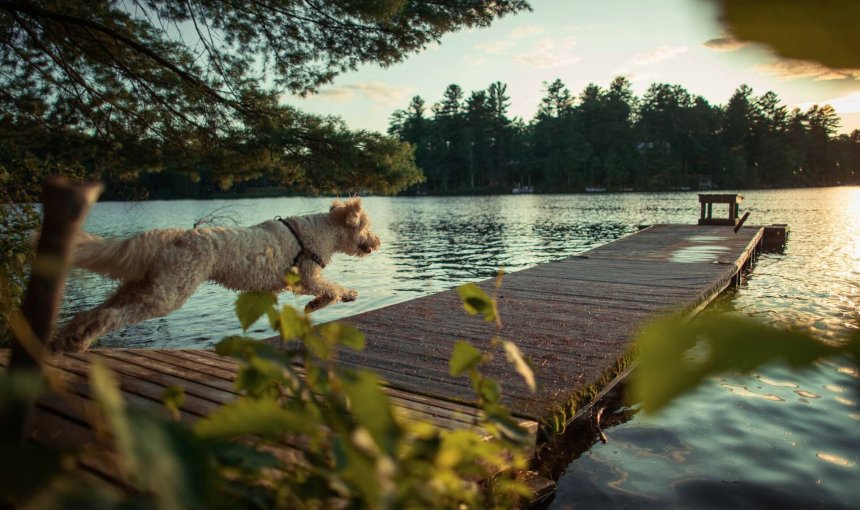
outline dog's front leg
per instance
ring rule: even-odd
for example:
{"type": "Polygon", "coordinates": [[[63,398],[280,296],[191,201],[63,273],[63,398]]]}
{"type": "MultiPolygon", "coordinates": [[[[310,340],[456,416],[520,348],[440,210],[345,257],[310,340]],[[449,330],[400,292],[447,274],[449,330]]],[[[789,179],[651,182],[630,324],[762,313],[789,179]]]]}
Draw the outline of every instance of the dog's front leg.
{"type": "Polygon", "coordinates": [[[304,309],[305,313],[307,313],[315,311],[325,307],[335,301],[331,297],[326,295],[316,297],[306,305],[304,309]]]}
{"type": "Polygon", "coordinates": [[[316,297],[306,306],[305,311],[313,311],[318,310],[333,303],[341,301],[346,302],[354,301],[358,295],[356,290],[346,288],[330,281],[323,277],[318,269],[313,269],[307,272],[302,271],[302,293],[316,297]]]}

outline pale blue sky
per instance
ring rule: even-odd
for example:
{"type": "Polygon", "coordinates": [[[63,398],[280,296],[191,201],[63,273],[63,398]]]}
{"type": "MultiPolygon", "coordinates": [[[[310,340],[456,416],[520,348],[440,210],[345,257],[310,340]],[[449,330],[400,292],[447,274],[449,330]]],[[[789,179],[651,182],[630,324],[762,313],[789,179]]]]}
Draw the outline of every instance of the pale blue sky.
{"type": "Polygon", "coordinates": [[[531,120],[544,93],[544,83],[560,78],[575,95],[591,82],[605,87],[616,75],[627,75],[633,82],[635,93],[640,96],[652,82],[676,83],[716,104],[725,104],[734,90],[743,82],[751,86],[757,96],[773,89],[786,105],[806,108],[816,103],[833,105],[842,118],[842,132],[860,128],[860,71],[834,72],[806,62],[779,60],[763,47],[751,45],[742,46],[720,38],[725,35],[711,3],[703,0],[532,0],[533,12],[503,18],[488,28],[446,34],[441,42],[385,70],[373,64],[339,76],[334,84],[322,88],[319,94],[308,98],[288,97],[287,102],[310,112],[341,116],[351,128],[385,131],[392,111],[406,107],[413,95],[421,95],[429,105],[440,100],[446,86],[455,82],[468,94],[473,90],[485,89],[494,81],[506,82],[511,102],[510,116],[531,120]]]}

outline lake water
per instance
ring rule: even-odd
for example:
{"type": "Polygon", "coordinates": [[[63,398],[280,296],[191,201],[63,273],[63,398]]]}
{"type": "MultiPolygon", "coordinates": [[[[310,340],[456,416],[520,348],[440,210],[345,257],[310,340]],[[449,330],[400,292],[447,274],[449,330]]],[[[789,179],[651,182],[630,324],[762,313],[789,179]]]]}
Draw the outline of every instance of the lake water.
{"type": "MultiPolygon", "coordinates": [[[[836,359],[799,373],[773,366],[756,374],[715,379],[654,418],[636,415],[636,407],[615,410],[604,422],[620,422],[604,431],[608,440],[564,461],[553,508],[584,507],[679,508],[856,507],[860,449],[860,375],[850,362],[836,359]]],[[[357,302],[332,306],[315,314],[318,322],[340,318],[492,276],[499,266],[511,271],[562,258],[636,231],[641,224],[695,222],[699,211],[696,193],[679,193],[386,198],[370,197],[363,200],[383,244],[381,251],[361,260],[338,255],[325,273],[332,280],[360,291],[357,302]]],[[[717,306],[737,310],[771,324],[798,326],[823,337],[838,338],[860,327],[860,187],[747,191],[741,209],[751,211],[749,224],[790,223],[790,241],[783,254],[764,254],[740,289],[722,296],[717,306]]],[[[326,211],[329,199],[282,198],[220,201],[185,201],[96,204],[85,229],[105,236],[125,236],[157,227],[191,227],[201,216],[214,215],[220,224],[250,225],[275,217],[326,211]]],[[[104,337],[98,345],[105,347],[206,348],[225,335],[241,333],[233,311],[234,293],[206,283],[182,309],[167,317],[150,320],[104,337]]],[[[70,276],[61,319],[100,303],[113,287],[112,281],[75,269],[70,276]]],[[[280,302],[301,306],[309,299],[283,294],[280,302]]],[[[269,333],[260,327],[252,333],[261,338],[269,333]]]]}

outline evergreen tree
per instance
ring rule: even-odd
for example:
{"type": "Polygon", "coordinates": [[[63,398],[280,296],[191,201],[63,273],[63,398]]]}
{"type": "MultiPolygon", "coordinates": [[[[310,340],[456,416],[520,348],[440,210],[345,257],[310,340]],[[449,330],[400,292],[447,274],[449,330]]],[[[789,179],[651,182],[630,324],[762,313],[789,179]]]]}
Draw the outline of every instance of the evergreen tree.
{"type": "Polygon", "coordinates": [[[573,158],[575,152],[571,145],[576,135],[573,120],[573,107],[574,99],[569,90],[559,78],[551,83],[545,83],[546,93],[541,102],[531,130],[534,152],[535,174],[537,179],[545,182],[556,189],[572,190],[583,185],[583,177],[575,175],[576,163],[573,158]]]}
{"type": "Polygon", "coordinates": [[[445,90],[442,101],[433,106],[434,118],[434,151],[436,158],[435,165],[437,181],[446,192],[450,187],[465,186],[464,176],[468,165],[468,154],[465,127],[465,119],[462,88],[456,84],[451,84],[445,90]]]}
{"type": "Polygon", "coordinates": [[[466,106],[465,146],[468,156],[468,187],[473,190],[477,185],[484,185],[486,181],[485,176],[486,170],[490,163],[491,119],[492,112],[489,107],[487,93],[483,91],[473,91],[467,101],[466,106]]]}
{"type": "Polygon", "coordinates": [[[639,113],[638,131],[641,138],[639,149],[643,154],[641,173],[649,179],[644,183],[646,187],[665,188],[675,186],[685,186],[689,177],[688,160],[690,153],[688,133],[684,127],[686,119],[686,110],[692,106],[692,99],[688,92],[681,87],[667,84],[652,84],[643,96],[639,113]]]}
{"type": "Polygon", "coordinates": [[[597,85],[590,82],[579,95],[579,103],[573,111],[573,127],[575,135],[574,143],[575,153],[579,155],[575,159],[577,171],[587,185],[602,185],[606,183],[604,164],[605,151],[602,143],[604,136],[603,130],[604,124],[607,120],[604,116],[602,100],[603,90],[597,85]]]}
{"type": "Polygon", "coordinates": [[[805,165],[806,174],[811,183],[816,184],[830,183],[842,180],[837,168],[835,154],[833,148],[829,142],[839,127],[840,119],[831,105],[814,105],[805,113],[808,125],[805,165]]]}
{"type": "Polygon", "coordinates": [[[605,179],[605,185],[614,188],[620,188],[632,187],[635,180],[633,173],[635,166],[635,160],[633,122],[633,115],[635,107],[635,97],[632,91],[632,84],[625,76],[618,76],[610,84],[602,99],[603,106],[601,110],[603,118],[600,143],[604,152],[603,156],[605,179]]]}
{"type": "Polygon", "coordinates": [[[753,164],[758,170],[760,183],[766,183],[772,185],[783,185],[789,182],[792,171],[797,164],[797,157],[796,152],[789,142],[788,131],[788,124],[789,116],[787,107],[782,105],[776,93],[769,91],[755,100],[752,118],[751,134],[752,144],[751,149],[753,164]]]}
{"type": "Polygon", "coordinates": [[[511,120],[507,117],[510,106],[510,98],[507,94],[507,85],[498,81],[491,84],[487,90],[487,106],[490,113],[489,124],[490,122],[489,143],[490,158],[487,169],[487,178],[489,186],[509,185],[508,170],[512,163],[515,130],[511,124],[511,120]]]}
{"type": "Polygon", "coordinates": [[[720,186],[743,186],[747,179],[748,168],[751,164],[749,153],[750,138],[752,131],[752,89],[744,84],[735,91],[729,100],[725,110],[725,120],[722,132],[723,136],[724,156],[723,173],[717,178],[720,186]]]}

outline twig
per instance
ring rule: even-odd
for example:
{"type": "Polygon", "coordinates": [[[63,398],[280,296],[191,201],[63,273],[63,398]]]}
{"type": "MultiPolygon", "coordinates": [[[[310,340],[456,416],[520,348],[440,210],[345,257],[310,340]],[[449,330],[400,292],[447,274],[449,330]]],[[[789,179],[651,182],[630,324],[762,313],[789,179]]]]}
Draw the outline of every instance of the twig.
{"type": "Polygon", "coordinates": [[[595,418],[595,425],[597,429],[600,440],[605,445],[608,441],[607,437],[601,428],[600,422],[602,415],[606,408],[607,407],[601,407],[598,411],[595,418]]]}

